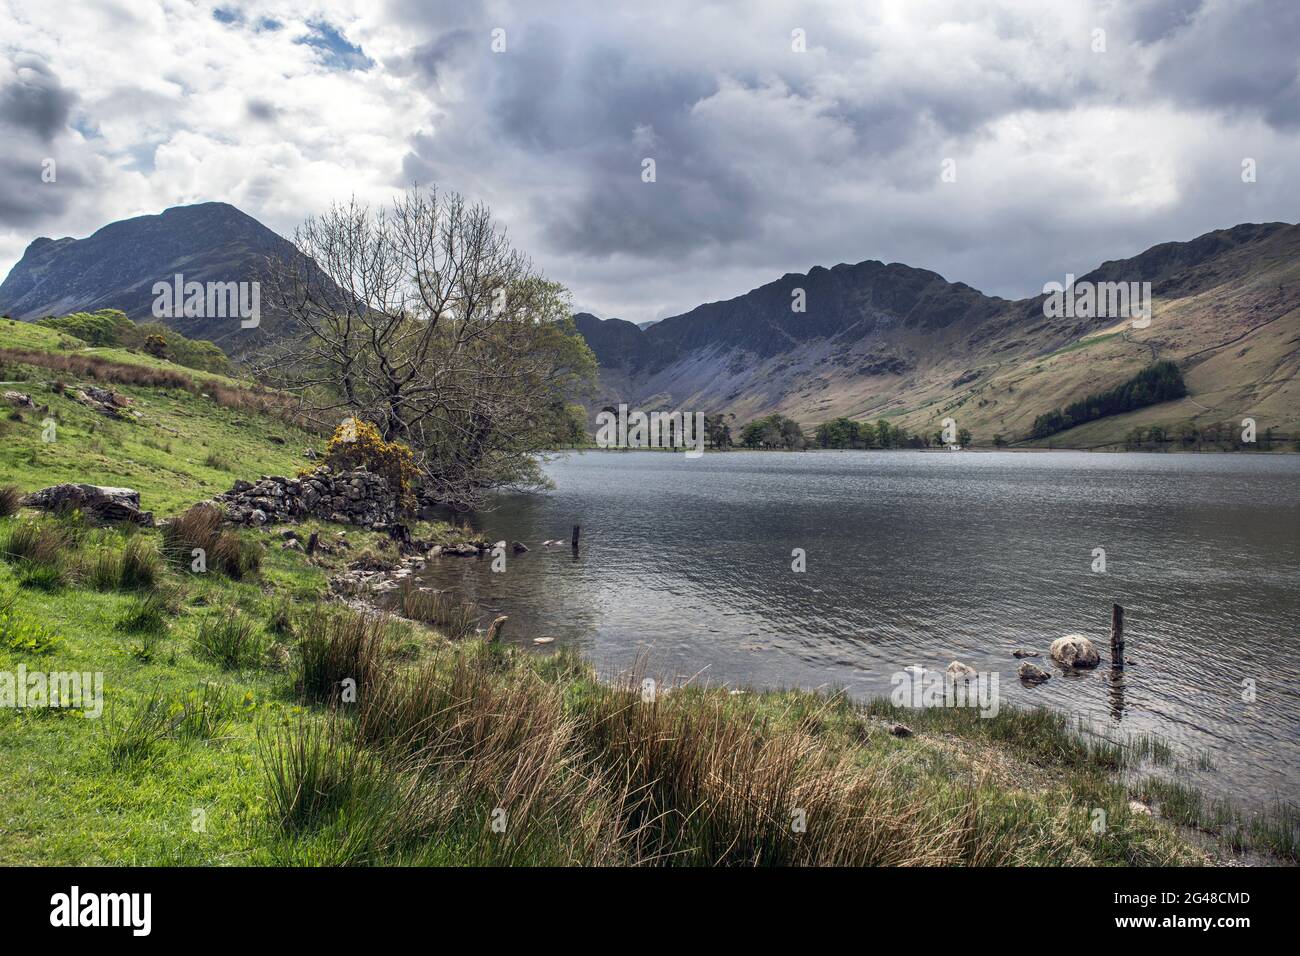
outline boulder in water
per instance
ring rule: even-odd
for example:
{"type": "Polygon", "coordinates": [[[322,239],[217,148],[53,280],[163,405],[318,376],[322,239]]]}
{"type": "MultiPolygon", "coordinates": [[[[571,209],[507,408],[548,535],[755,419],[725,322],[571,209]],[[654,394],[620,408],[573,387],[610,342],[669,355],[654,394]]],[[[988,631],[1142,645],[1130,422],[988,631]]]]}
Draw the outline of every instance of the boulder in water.
{"type": "Polygon", "coordinates": [[[1086,636],[1073,634],[1059,638],[1052,643],[1050,650],[1052,658],[1061,664],[1076,668],[1094,668],[1100,663],[1100,656],[1094,645],[1086,636]]]}
{"type": "Polygon", "coordinates": [[[1023,661],[1018,668],[1017,675],[1022,682],[1033,685],[1042,683],[1050,679],[1051,675],[1036,665],[1027,661],[1023,661]]]}

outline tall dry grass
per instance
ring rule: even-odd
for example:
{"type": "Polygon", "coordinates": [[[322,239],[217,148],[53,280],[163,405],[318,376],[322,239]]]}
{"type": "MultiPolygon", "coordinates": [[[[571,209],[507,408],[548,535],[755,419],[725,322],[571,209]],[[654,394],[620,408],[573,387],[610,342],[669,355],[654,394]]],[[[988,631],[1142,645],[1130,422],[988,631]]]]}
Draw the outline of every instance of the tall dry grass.
{"type": "Polygon", "coordinates": [[[635,677],[613,685],[597,681],[587,666],[560,656],[542,663],[481,642],[442,645],[413,667],[391,655],[366,652],[360,624],[319,629],[321,644],[303,671],[318,674],[316,698],[333,702],[328,733],[317,723],[282,728],[263,758],[279,832],[311,862],[421,862],[735,866],[998,865],[1114,859],[1141,862],[1163,859],[1160,847],[1139,837],[1110,835],[1090,850],[1089,807],[1099,803],[1055,802],[917,769],[917,752],[904,746],[861,747],[868,717],[838,697],[792,696],[785,712],[774,712],[771,699],[689,689],[644,699],[635,677]],[[354,705],[341,704],[334,689],[341,674],[362,675],[354,705]]]}
{"type": "Polygon", "coordinates": [[[207,569],[221,572],[236,580],[241,580],[256,573],[261,567],[262,548],[253,542],[244,540],[237,532],[222,529],[223,514],[220,508],[210,503],[201,502],[162,525],[162,553],[174,566],[190,568],[196,548],[202,551],[207,569]]]}

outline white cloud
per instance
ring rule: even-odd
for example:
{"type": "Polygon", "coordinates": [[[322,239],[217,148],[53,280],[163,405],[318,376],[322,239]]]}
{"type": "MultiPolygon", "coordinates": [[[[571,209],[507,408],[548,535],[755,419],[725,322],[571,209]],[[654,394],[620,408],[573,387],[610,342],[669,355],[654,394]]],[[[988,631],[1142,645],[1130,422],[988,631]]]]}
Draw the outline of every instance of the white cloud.
{"type": "MultiPolygon", "coordinates": [[[[1132,3],[1017,0],[715,5],[676,0],[620,8],[603,2],[466,4],[415,0],[142,4],[0,0],[7,55],[36,58],[69,96],[67,121],[47,140],[36,122],[14,129],[0,187],[20,200],[0,204],[0,270],[9,267],[35,235],[85,235],[111,220],[202,200],[228,200],[282,233],[337,198],[381,201],[415,178],[489,201],[518,243],[586,308],[643,321],[745,291],[784,272],[869,258],[908,262],[1002,295],[1027,295],[1068,268],[1078,271],[1154,244],[1253,219],[1295,219],[1300,127],[1294,120],[1296,16],[1283,0],[1142,0],[1132,3]],[[1246,187],[1239,174],[1242,156],[1259,159],[1260,181],[1246,187]],[[58,157],[59,183],[41,184],[38,161],[58,157]],[[657,158],[658,183],[640,183],[641,157],[657,158]],[[957,183],[938,180],[944,158],[956,160],[957,183]],[[507,53],[489,48],[494,27],[507,30],[507,53]],[[790,49],[795,27],[807,35],[807,53],[790,49]],[[1097,28],[1106,30],[1106,52],[1092,50],[1097,28]],[[218,6],[235,17],[229,24],[212,16],[218,6]]],[[[19,75],[12,64],[0,77],[1,92],[19,75]]]]}

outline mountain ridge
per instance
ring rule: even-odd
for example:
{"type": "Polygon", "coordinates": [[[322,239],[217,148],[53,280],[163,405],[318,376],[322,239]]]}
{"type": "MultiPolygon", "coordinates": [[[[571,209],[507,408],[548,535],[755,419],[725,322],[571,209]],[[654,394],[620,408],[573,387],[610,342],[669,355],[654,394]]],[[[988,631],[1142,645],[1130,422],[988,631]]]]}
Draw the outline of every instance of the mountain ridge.
{"type": "MultiPolygon", "coordinates": [[[[178,272],[189,282],[260,281],[267,275],[267,257],[296,254],[292,244],[233,205],[222,202],[202,202],[108,223],[85,238],[34,239],[0,286],[0,312],[23,320],[115,307],[137,321],[153,319],[154,282],[171,282],[178,272]]],[[[214,341],[233,354],[248,353],[266,342],[267,328],[241,329],[237,318],[162,318],[163,322],[187,337],[214,341]]],[[[277,324],[271,313],[269,326],[277,324]]]]}
{"type": "MultiPolygon", "coordinates": [[[[1151,282],[1157,319],[1146,329],[1112,318],[1048,318],[1043,295],[1013,300],[994,296],[925,268],[873,259],[788,273],[745,292],[645,324],[577,312],[573,320],[601,365],[596,407],[623,401],[648,409],[694,409],[746,420],[777,411],[810,426],[833,417],[885,418],[929,434],[945,416],[956,416],[980,438],[1024,436],[1034,417],[1129,378],[1145,364],[1164,357],[1185,363],[1191,395],[1175,407],[1150,410],[1083,428],[1084,437],[1114,440],[1114,427],[1139,422],[1181,424],[1254,407],[1285,429],[1300,431],[1294,387],[1300,284],[1300,226],[1283,222],[1241,223],[1182,241],[1158,243],[1130,257],[1104,261],[1075,282],[1151,282]],[[1215,354],[1230,342],[1239,347],[1234,361],[1215,354]]],[[[292,244],[227,202],[204,202],[107,224],[84,239],[37,237],[0,286],[0,312],[24,319],[109,307],[121,309],[136,320],[152,319],[153,284],[181,272],[187,281],[243,281],[264,278],[268,257],[296,253],[292,244]]],[[[265,308],[261,328],[244,331],[236,319],[170,318],[162,321],[188,337],[215,341],[236,357],[253,353],[276,336],[279,318],[265,308]]]]}
{"type": "MultiPolygon", "coordinates": [[[[1250,302],[1248,316],[1266,320],[1238,330],[1246,336],[1280,318],[1284,329],[1298,330],[1296,264],[1300,259],[1300,227],[1285,222],[1243,223],[1181,241],[1160,243],[1125,259],[1108,260],[1074,280],[1079,282],[1150,282],[1158,316],[1167,313],[1175,319],[1140,331],[1115,318],[1047,318],[1042,295],[1014,300],[986,295],[963,282],[951,282],[931,270],[875,260],[786,274],[747,293],[697,307],[641,330],[631,323],[582,315],[574,317],[601,365],[601,399],[659,408],[698,407],[744,420],[777,411],[809,425],[835,417],[887,417],[913,428],[937,429],[938,413],[965,409],[970,424],[990,435],[1023,436],[1032,416],[1123,380],[1157,357],[1199,360],[1228,340],[1205,318],[1239,303],[1243,295],[1277,279],[1273,300],[1250,302]],[[794,290],[804,289],[807,313],[791,310],[794,290]],[[1052,356],[1064,348],[1071,357],[1064,368],[1052,356]]],[[[1220,392],[1236,384],[1239,404],[1249,405],[1268,376],[1234,381],[1222,368],[1208,384],[1220,392]]],[[[1286,428],[1296,431],[1297,405],[1290,396],[1286,407],[1274,401],[1265,411],[1286,428]]],[[[1295,343],[1273,342],[1288,373],[1294,379],[1295,343]]],[[[1198,420],[1193,387],[1192,405],[1177,410],[1176,423],[1198,420]]]]}

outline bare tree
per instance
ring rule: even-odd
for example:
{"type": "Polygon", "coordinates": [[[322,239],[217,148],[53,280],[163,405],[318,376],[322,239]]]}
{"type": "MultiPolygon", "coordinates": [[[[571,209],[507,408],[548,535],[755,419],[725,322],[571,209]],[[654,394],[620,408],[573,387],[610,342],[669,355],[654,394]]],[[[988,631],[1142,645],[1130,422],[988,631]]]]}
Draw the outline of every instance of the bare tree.
{"type": "Polygon", "coordinates": [[[298,255],[271,261],[268,300],[289,320],[286,339],[257,365],[267,381],[300,397],[306,415],[327,426],[353,415],[375,422],[386,438],[410,444],[421,467],[426,496],[461,508],[481,505],[483,489],[500,485],[536,485],[542,481],[535,453],[550,442],[549,424],[563,411],[565,397],[591,381],[595,361],[571,324],[567,294],[561,285],[547,281],[509,241],[484,204],[470,205],[458,194],[412,189],[388,207],[375,210],[353,199],[305,222],[293,235],[298,255]]]}

